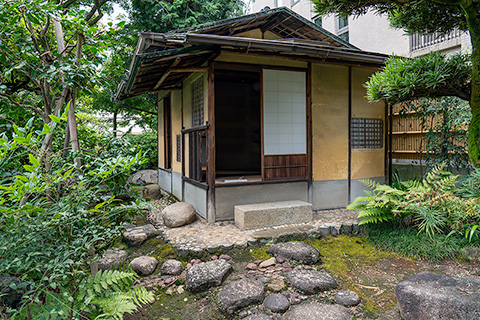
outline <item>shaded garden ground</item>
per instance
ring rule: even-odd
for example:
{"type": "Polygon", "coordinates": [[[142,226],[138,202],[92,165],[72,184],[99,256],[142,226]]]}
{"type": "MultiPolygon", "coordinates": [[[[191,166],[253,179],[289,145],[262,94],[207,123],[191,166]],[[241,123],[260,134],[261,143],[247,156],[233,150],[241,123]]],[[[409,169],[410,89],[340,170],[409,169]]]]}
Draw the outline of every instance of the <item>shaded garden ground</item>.
{"type": "MultiPolygon", "coordinates": [[[[355,319],[401,319],[396,303],[395,292],[395,285],[402,280],[422,271],[438,272],[460,277],[478,277],[480,273],[479,266],[469,262],[460,260],[446,260],[439,262],[431,262],[406,258],[385,251],[377,250],[369,244],[366,237],[361,236],[342,236],[319,239],[305,239],[304,241],[318,248],[322,256],[322,263],[313,266],[314,269],[327,271],[335,277],[339,285],[338,289],[308,297],[303,303],[317,301],[329,303],[334,303],[334,294],[340,290],[351,290],[357,292],[362,298],[362,303],[356,307],[351,308],[355,319]]],[[[137,320],[142,319],[203,319],[207,320],[224,319],[231,319],[222,314],[217,306],[216,298],[219,288],[213,288],[206,292],[198,294],[193,294],[183,290],[184,280],[180,278],[173,285],[154,288],[157,300],[134,315],[126,315],[125,319],[137,320]],[[179,285],[182,289],[178,290],[179,285]]],[[[258,259],[265,260],[269,257],[265,252],[269,245],[265,243],[260,245],[243,249],[233,249],[226,253],[233,258],[233,273],[229,276],[224,284],[240,279],[247,271],[245,267],[248,263],[258,259]]],[[[179,258],[163,243],[154,243],[150,241],[137,250],[145,253],[149,251],[161,261],[169,258],[179,258]]],[[[205,252],[201,258],[203,262],[210,260],[212,255],[205,252]]],[[[187,263],[193,257],[184,257],[179,259],[187,263]]],[[[257,309],[246,308],[253,312],[257,309]]],[[[238,313],[233,319],[239,318],[238,313]]]]}

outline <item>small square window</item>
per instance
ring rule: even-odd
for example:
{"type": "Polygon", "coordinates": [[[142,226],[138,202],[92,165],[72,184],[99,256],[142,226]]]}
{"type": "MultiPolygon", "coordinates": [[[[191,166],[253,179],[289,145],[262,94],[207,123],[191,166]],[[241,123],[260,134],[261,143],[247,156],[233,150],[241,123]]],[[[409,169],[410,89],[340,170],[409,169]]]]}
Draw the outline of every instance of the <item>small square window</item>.
{"type": "Polygon", "coordinates": [[[353,118],[351,121],[351,147],[354,149],[379,149],[383,148],[383,120],[379,119],[373,119],[353,118]]]}
{"type": "Polygon", "coordinates": [[[322,17],[320,16],[316,17],[315,17],[313,21],[315,24],[321,27],[322,27],[322,17]]]}

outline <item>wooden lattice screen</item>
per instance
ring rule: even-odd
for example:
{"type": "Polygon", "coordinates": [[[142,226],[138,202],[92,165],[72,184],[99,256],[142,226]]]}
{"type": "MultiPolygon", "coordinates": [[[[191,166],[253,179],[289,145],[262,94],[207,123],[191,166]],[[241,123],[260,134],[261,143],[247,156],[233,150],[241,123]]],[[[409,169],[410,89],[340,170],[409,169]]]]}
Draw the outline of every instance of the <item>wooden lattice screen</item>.
{"type": "Polygon", "coordinates": [[[192,127],[202,126],[204,121],[204,94],[203,77],[201,77],[194,82],[193,81],[192,88],[192,127]]]}

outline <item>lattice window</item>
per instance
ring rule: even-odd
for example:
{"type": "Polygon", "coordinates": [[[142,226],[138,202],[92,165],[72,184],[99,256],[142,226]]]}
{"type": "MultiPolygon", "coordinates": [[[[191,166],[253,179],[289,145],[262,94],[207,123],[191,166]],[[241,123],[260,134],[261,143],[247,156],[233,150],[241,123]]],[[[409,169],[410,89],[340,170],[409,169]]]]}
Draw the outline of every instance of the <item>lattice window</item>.
{"type": "Polygon", "coordinates": [[[379,149],[383,147],[383,120],[379,119],[373,119],[353,118],[351,125],[351,144],[353,149],[379,149]]]}
{"type": "Polygon", "coordinates": [[[203,77],[201,77],[193,83],[192,86],[192,127],[194,127],[203,125],[204,119],[204,92],[203,77]]]}
{"type": "Polygon", "coordinates": [[[177,162],[181,162],[181,135],[176,135],[176,160],[177,162]]]}

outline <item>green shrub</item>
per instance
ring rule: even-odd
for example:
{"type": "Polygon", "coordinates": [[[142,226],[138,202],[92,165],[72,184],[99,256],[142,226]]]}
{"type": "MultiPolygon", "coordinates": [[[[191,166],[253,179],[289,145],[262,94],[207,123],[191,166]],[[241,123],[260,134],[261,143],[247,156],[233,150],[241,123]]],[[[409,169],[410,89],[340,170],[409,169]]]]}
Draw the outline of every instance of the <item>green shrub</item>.
{"type": "Polygon", "coordinates": [[[141,152],[146,159],[147,157],[147,162],[138,167],[138,169],[156,169],[158,166],[158,142],[157,131],[152,131],[148,132],[145,132],[139,135],[129,136],[128,139],[131,144],[133,148],[133,154],[141,152]]]}
{"type": "Polygon", "coordinates": [[[371,188],[366,197],[359,197],[347,208],[359,210],[360,224],[366,224],[383,223],[387,221],[394,220],[407,225],[411,225],[428,235],[455,233],[473,235],[473,231],[477,228],[480,220],[479,211],[479,198],[463,198],[458,195],[456,183],[457,177],[443,170],[444,165],[439,165],[430,171],[422,181],[411,180],[403,182],[396,181],[394,187],[383,185],[367,179],[363,182],[371,188]]]}
{"type": "MultiPolygon", "coordinates": [[[[140,155],[130,156],[122,156],[123,151],[115,148],[115,144],[125,145],[114,138],[105,145],[89,152],[71,153],[66,161],[57,155],[51,156],[51,166],[46,171],[36,145],[50,128],[36,133],[27,127],[17,128],[15,139],[9,139],[4,135],[0,140],[0,165],[7,159],[14,159],[18,156],[23,156],[20,150],[28,149],[28,163],[18,169],[15,175],[3,180],[0,186],[0,274],[6,274],[18,277],[25,293],[19,310],[13,314],[13,318],[30,319],[34,312],[40,314],[47,312],[52,318],[67,319],[80,318],[80,311],[99,301],[96,308],[90,308],[89,312],[92,316],[109,313],[104,303],[97,299],[99,292],[82,294],[82,290],[87,288],[92,253],[100,253],[118,237],[123,229],[123,225],[137,210],[136,205],[125,205],[116,200],[115,195],[125,191],[124,184],[133,167],[142,162],[140,155]],[[80,168],[75,167],[71,160],[76,157],[81,157],[83,164],[80,168]],[[61,303],[62,299],[69,302],[66,307],[61,303]]],[[[118,294],[125,294],[125,287],[116,286],[118,294]]],[[[0,172],[4,172],[4,167],[0,167],[0,172]]]]}

